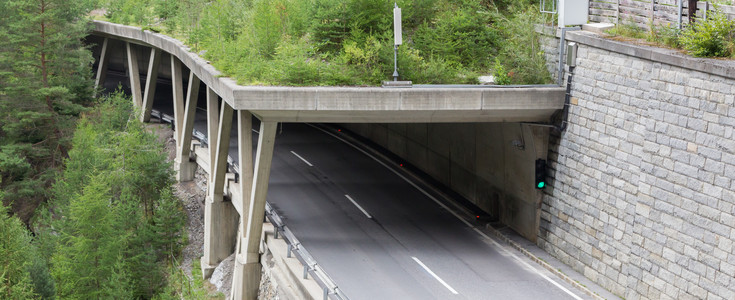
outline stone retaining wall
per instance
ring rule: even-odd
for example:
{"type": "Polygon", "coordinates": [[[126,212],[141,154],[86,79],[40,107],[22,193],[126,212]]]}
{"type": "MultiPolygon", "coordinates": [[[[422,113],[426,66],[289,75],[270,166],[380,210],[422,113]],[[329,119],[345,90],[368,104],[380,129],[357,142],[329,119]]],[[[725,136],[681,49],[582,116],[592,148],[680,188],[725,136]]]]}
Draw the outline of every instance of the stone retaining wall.
{"type": "Polygon", "coordinates": [[[688,58],[674,51],[626,44],[603,39],[591,33],[576,32],[567,34],[568,39],[580,43],[574,80],[568,130],[560,136],[552,137],[549,155],[552,179],[543,201],[538,245],[616,294],[627,299],[651,298],[704,299],[735,299],[735,174],[735,142],[733,134],[735,127],[735,64],[731,61],[688,58]]]}

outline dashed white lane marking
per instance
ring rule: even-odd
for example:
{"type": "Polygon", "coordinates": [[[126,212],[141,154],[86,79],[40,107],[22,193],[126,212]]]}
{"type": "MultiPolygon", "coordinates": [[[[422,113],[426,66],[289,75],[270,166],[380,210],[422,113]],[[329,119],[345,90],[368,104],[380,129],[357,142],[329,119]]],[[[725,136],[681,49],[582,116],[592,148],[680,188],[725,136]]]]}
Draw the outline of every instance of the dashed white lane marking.
{"type": "Polygon", "coordinates": [[[417,263],[426,271],[433,277],[438,281],[452,293],[456,295],[458,292],[449,285],[442,279],[438,276],[416,257],[412,257],[413,260],[417,263]]]}
{"type": "Polygon", "coordinates": [[[351,143],[332,133],[312,125],[311,126],[337,139],[354,148],[377,162],[401,178],[421,192],[440,206],[456,217],[460,221],[465,224],[494,245],[505,253],[511,256],[525,267],[531,270],[561,290],[577,300],[584,300],[582,298],[563,286],[523,260],[514,253],[508,250],[503,246],[467,221],[419,186],[401,174],[366,151],[351,143]]]}
{"type": "Polygon", "coordinates": [[[258,131],[254,129],[252,129],[252,130],[254,133],[259,134],[259,131],[258,131]]]}
{"type": "Polygon", "coordinates": [[[313,167],[313,165],[308,161],[295,152],[294,151],[290,151],[293,155],[300,159],[308,165],[308,166],[313,167]]]}
{"type": "Polygon", "coordinates": [[[353,198],[348,195],[345,195],[345,197],[353,203],[361,212],[367,216],[367,218],[372,219],[372,216],[356,202],[353,198]]]}

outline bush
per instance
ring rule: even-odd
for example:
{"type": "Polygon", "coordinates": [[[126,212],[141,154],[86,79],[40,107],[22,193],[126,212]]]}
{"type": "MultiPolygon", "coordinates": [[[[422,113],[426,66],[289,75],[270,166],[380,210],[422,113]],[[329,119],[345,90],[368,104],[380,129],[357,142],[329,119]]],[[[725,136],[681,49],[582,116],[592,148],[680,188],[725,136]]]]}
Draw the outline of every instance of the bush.
{"type": "Polygon", "coordinates": [[[502,38],[505,42],[500,45],[499,53],[496,57],[503,66],[508,72],[508,76],[511,84],[540,84],[547,83],[551,81],[550,75],[547,69],[546,60],[539,41],[539,35],[535,30],[533,24],[543,24],[543,17],[536,7],[531,7],[525,10],[519,10],[509,17],[502,15],[496,15],[496,23],[502,33],[502,38]]]}
{"type": "Polygon", "coordinates": [[[683,47],[693,55],[699,57],[725,57],[734,55],[735,46],[733,42],[735,26],[735,21],[728,20],[727,16],[718,10],[713,11],[715,12],[710,13],[708,19],[699,21],[688,27],[683,32],[680,41],[683,47]]]}
{"type": "Polygon", "coordinates": [[[681,30],[675,27],[671,26],[671,24],[667,24],[666,26],[654,26],[652,30],[646,37],[647,41],[655,43],[659,45],[663,45],[672,48],[678,48],[681,46],[680,42],[680,38],[681,30]]]}

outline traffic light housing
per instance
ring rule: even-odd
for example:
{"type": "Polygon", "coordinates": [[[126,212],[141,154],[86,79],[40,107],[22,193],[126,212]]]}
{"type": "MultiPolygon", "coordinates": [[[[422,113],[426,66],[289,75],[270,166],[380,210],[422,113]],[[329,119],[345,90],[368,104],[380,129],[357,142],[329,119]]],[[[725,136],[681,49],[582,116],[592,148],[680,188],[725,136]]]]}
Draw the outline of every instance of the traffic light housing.
{"type": "Polygon", "coordinates": [[[535,185],[536,189],[543,189],[547,186],[546,179],[546,160],[541,159],[537,159],[535,163],[535,185]]]}

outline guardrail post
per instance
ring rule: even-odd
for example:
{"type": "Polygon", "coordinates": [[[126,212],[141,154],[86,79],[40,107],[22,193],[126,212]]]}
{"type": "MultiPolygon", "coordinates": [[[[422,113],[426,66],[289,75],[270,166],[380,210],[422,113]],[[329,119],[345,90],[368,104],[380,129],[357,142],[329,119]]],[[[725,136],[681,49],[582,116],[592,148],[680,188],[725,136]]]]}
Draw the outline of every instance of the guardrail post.
{"type": "Polygon", "coordinates": [[[291,244],[288,244],[287,249],[287,258],[291,258],[292,257],[292,253],[293,247],[291,244]]]}
{"type": "Polygon", "coordinates": [[[303,279],[308,279],[308,273],[309,267],[310,266],[306,265],[304,267],[303,275],[303,279]]]}

